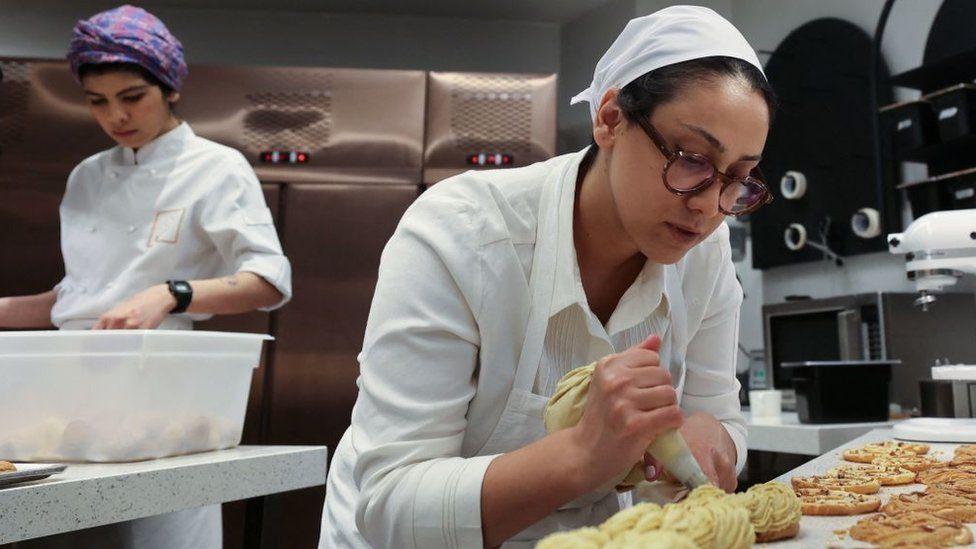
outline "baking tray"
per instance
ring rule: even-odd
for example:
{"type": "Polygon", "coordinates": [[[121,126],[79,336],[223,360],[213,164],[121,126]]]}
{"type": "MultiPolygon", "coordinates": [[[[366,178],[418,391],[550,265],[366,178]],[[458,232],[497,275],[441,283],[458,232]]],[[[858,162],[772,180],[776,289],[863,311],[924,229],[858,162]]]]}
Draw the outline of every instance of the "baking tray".
{"type": "Polygon", "coordinates": [[[45,464],[13,463],[17,470],[9,472],[0,473],[0,488],[25,482],[43,479],[62,472],[66,470],[67,466],[62,464],[45,464]]]}

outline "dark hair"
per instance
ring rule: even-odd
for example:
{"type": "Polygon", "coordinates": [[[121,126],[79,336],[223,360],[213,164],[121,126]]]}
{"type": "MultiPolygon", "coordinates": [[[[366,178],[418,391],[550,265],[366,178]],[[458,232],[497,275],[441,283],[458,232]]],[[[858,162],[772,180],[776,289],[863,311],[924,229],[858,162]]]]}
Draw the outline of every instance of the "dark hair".
{"type": "Polygon", "coordinates": [[[79,80],[90,75],[102,75],[117,72],[127,72],[138,76],[142,78],[151,85],[161,88],[164,98],[174,90],[160,80],[145,68],[137,64],[120,62],[118,63],[83,64],[79,67],[78,72],[79,80]]]}
{"type": "MultiPolygon", "coordinates": [[[[670,101],[685,87],[693,83],[727,77],[745,81],[754,90],[759,92],[767,103],[771,123],[778,105],[775,93],[759,69],[747,62],[737,58],[721,56],[715,56],[690,60],[659,68],[644,74],[622,88],[617,97],[617,102],[626,117],[632,122],[641,116],[650,117],[657,107],[670,101]]],[[[593,141],[590,150],[594,155],[598,145],[593,141]]]]}

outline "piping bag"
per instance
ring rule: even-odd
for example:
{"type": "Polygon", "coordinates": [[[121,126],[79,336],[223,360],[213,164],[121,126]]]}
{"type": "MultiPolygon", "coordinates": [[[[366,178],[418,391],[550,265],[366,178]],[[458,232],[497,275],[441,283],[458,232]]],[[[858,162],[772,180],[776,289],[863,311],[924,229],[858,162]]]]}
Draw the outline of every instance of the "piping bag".
{"type": "Polygon", "coordinates": [[[691,489],[711,483],[692,454],[683,437],[675,428],[657,437],[648,448],[648,453],[660,462],[666,470],[687,488],[691,489]]]}

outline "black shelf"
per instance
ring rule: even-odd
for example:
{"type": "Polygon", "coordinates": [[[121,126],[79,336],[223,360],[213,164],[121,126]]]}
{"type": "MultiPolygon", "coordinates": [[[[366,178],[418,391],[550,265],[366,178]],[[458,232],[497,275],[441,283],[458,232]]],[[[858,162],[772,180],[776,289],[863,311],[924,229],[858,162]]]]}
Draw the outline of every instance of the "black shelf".
{"type": "Polygon", "coordinates": [[[899,184],[896,188],[905,189],[949,181],[956,180],[962,180],[962,178],[970,178],[976,175],[976,167],[966,169],[938,175],[921,180],[912,181],[899,184]]]}
{"type": "Polygon", "coordinates": [[[936,163],[955,158],[971,158],[976,157],[976,136],[971,135],[945,143],[936,143],[928,145],[924,147],[905,152],[898,155],[898,160],[903,161],[930,163],[936,163]]]}
{"type": "Polygon", "coordinates": [[[962,82],[972,82],[976,74],[976,48],[934,61],[926,63],[919,67],[896,75],[891,78],[891,84],[926,91],[932,91],[962,82]]]}

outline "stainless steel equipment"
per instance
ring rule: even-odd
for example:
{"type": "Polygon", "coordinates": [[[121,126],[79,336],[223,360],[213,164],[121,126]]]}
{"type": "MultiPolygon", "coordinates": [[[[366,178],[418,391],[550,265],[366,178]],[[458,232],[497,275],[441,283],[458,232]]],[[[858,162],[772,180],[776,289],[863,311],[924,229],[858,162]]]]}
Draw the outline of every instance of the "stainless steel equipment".
{"type": "Polygon", "coordinates": [[[784,405],[792,405],[794,395],[792,387],[792,371],[783,368],[783,362],[875,360],[900,360],[902,365],[892,366],[891,401],[909,410],[920,405],[917,381],[929,377],[929,368],[937,358],[949,357],[957,361],[976,361],[976,302],[970,294],[948,293],[940,301],[937,313],[924,313],[913,305],[916,295],[905,293],[867,293],[820,299],[807,299],[763,306],[764,341],[766,352],[764,363],[750,372],[750,388],[776,388],[784,391],[784,405]]]}
{"type": "Polygon", "coordinates": [[[501,74],[430,72],[428,79],[427,117],[423,182],[429,185],[466,170],[524,166],[549,158],[555,154],[556,140],[556,75],[501,74]]]}

